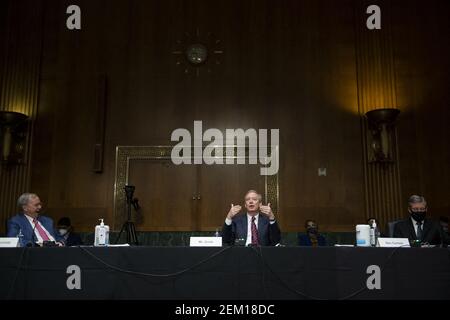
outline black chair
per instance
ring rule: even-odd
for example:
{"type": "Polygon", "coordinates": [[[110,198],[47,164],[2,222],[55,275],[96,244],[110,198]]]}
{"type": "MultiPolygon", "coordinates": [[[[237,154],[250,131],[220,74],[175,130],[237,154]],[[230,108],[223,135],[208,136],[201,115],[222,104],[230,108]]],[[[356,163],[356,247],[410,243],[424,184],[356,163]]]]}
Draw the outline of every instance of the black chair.
{"type": "Polygon", "coordinates": [[[397,221],[388,222],[388,233],[390,238],[393,238],[394,236],[394,230],[396,223],[397,223],[402,220],[395,220],[397,221]]]}

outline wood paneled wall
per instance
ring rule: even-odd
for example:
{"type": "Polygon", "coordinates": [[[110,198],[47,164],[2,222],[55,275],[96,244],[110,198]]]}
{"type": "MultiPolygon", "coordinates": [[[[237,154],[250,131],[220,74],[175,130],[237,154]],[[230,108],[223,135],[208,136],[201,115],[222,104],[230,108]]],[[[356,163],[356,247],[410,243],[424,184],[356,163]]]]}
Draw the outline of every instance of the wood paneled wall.
{"type": "MultiPolygon", "coordinates": [[[[19,165],[0,167],[0,232],[4,231],[5,221],[10,215],[17,212],[17,197],[24,192],[30,192],[30,176],[32,168],[31,153],[32,155],[34,121],[38,112],[39,87],[42,47],[42,2],[37,0],[30,11],[30,2],[19,1],[17,2],[2,2],[1,7],[2,29],[0,33],[2,41],[1,45],[2,51],[1,56],[0,111],[12,111],[24,113],[29,116],[29,122],[27,134],[27,142],[24,163],[19,165]],[[25,21],[27,23],[19,23],[25,21]]],[[[34,170],[39,171],[39,167],[34,170]]]]}
{"type": "MultiPolygon", "coordinates": [[[[279,217],[283,231],[302,231],[305,218],[315,218],[323,231],[350,231],[370,215],[376,215],[384,222],[403,215],[405,198],[412,193],[422,193],[427,197],[435,215],[449,212],[449,122],[448,58],[450,51],[447,39],[449,4],[445,1],[380,1],[370,2],[354,0],[326,1],[237,1],[174,1],[76,1],[82,10],[82,30],[70,31],[65,27],[66,9],[70,1],[8,1],[7,24],[0,34],[11,35],[16,31],[12,48],[6,36],[1,44],[8,49],[2,64],[2,106],[9,109],[12,101],[28,90],[27,110],[34,119],[32,165],[13,169],[21,172],[8,179],[1,170],[3,220],[9,214],[17,194],[29,185],[48,205],[48,212],[54,219],[68,214],[79,231],[91,231],[100,216],[113,225],[113,206],[115,151],[117,145],[168,145],[172,131],[177,128],[192,129],[194,120],[202,120],[205,128],[280,128],[279,217]],[[367,163],[366,125],[362,115],[371,108],[398,107],[402,111],[398,123],[398,161],[386,170],[367,163]],[[173,53],[184,43],[209,41],[223,51],[198,69],[194,69],[173,53]],[[99,110],[104,111],[104,145],[103,172],[93,171],[95,143],[99,140],[99,110]],[[370,31],[365,28],[366,6],[377,3],[382,8],[382,30],[370,31]],[[327,176],[318,176],[318,168],[327,168],[327,176]],[[105,105],[99,106],[99,96],[104,93],[105,105]],[[106,87],[99,86],[100,79],[106,79],[106,87]]],[[[228,207],[216,209],[226,214],[228,207]]]]}
{"type": "MultiPolygon", "coordinates": [[[[390,108],[397,108],[402,111],[403,107],[398,104],[396,92],[396,73],[393,49],[395,45],[392,40],[392,26],[393,22],[391,1],[379,1],[375,3],[368,1],[358,1],[355,7],[355,24],[356,71],[358,94],[358,111],[361,118],[361,133],[363,153],[365,209],[366,218],[375,217],[381,226],[385,226],[387,222],[397,220],[402,216],[402,196],[400,176],[400,165],[398,159],[398,146],[395,142],[392,157],[395,162],[389,163],[370,162],[369,151],[371,142],[370,131],[368,127],[368,122],[365,116],[366,112],[377,109],[390,108]],[[366,8],[373,4],[377,4],[381,8],[382,21],[380,30],[371,30],[357,26],[364,25],[367,19],[366,8]]],[[[392,133],[394,137],[393,142],[397,140],[395,128],[392,133]]]]}
{"type": "Polygon", "coordinates": [[[397,75],[397,100],[399,105],[404,106],[404,110],[398,125],[399,149],[402,191],[404,201],[412,194],[421,194],[425,196],[428,202],[430,214],[436,219],[440,216],[450,216],[450,128],[448,124],[450,120],[450,61],[448,57],[450,53],[450,42],[446,35],[450,29],[450,21],[443,16],[450,11],[450,3],[446,1],[433,1],[429,3],[418,2],[411,6],[393,0],[392,5],[395,16],[395,24],[393,24],[393,37],[395,60],[397,75]]]}

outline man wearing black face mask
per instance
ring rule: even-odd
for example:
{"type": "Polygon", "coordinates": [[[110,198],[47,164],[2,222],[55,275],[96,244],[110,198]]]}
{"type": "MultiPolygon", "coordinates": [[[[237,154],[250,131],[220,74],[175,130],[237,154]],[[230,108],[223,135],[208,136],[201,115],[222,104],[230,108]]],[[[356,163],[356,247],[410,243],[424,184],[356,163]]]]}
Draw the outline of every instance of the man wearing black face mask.
{"type": "Polygon", "coordinates": [[[396,223],[394,229],[394,238],[407,238],[411,241],[418,240],[424,243],[435,245],[447,244],[447,240],[443,234],[442,229],[438,223],[426,217],[427,209],[427,204],[425,199],[423,196],[413,195],[408,199],[408,209],[410,216],[406,219],[396,223]]]}
{"type": "Polygon", "coordinates": [[[306,235],[298,234],[298,242],[299,246],[310,246],[314,247],[319,246],[327,246],[327,244],[326,240],[322,235],[318,233],[318,227],[317,223],[313,220],[305,220],[306,235]]]}
{"type": "Polygon", "coordinates": [[[63,217],[58,221],[57,228],[59,235],[65,239],[65,242],[66,246],[76,246],[83,245],[83,243],[80,236],[74,232],[73,231],[73,227],[71,226],[71,222],[70,218],[66,217],[63,217]]]}

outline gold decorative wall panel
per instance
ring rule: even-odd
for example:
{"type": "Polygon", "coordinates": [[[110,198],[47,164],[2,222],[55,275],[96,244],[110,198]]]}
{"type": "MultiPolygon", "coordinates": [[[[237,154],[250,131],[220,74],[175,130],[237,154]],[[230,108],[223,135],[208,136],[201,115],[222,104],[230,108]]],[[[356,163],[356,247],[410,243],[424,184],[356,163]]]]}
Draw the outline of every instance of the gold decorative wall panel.
{"type": "MultiPolygon", "coordinates": [[[[171,161],[171,154],[172,146],[116,146],[116,169],[114,185],[114,229],[117,229],[126,219],[127,215],[126,211],[124,187],[128,184],[130,167],[133,160],[162,161],[171,161]]],[[[270,176],[264,176],[264,186],[263,203],[270,203],[274,213],[278,213],[278,198],[279,194],[278,181],[278,174],[270,176]]],[[[177,183],[194,184],[199,184],[199,181],[177,181],[177,183]]],[[[236,156],[230,156],[236,160],[236,156]]],[[[231,158],[228,155],[224,158],[231,158]]],[[[165,199],[165,201],[170,201],[170,199],[165,199]]],[[[194,164],[189,166],[195,166],[194,164]]],[[[239,166],[237,163],[235,166],[239,166]]]]}

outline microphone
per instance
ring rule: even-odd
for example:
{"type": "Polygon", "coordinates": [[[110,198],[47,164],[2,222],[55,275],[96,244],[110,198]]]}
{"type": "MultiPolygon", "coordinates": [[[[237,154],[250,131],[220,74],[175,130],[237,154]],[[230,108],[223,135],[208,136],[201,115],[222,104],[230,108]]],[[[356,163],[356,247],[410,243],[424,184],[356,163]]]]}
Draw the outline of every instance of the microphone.
{"type": "Polygon", "coordinates": [[[35,229],[38,222],[38,216],[36,219],[36,223],[34,225],[33,230],[32,228],[31,242],[29,242],[25,245],[28,247],[32,247],[35,246],[35,240],[34,242],[35,234],[35,229]]]}
{"type": "MultiPolygon", "coordinates": [[[[38,221],[39,215],[37,218],[36,216],[36,221],[33,228],[32,234],[32,238],[31,242],[27,243],[27,245],[25,246],[30,247],[37,246],[35,241],[34,240],[35,236],[35,232],[34,232],[38,223],[39,223],[39,219],[38,221]]],[[[58,246],[55,241],[43,241],[42,247],[49,247],[58,246]]],[[[36,240],[37,242],[37,239],[36,240]]]]}
{"type": "MultiPolygon", "coordinates": [[[[56,241],[48,240],[43,240],[42,247],[58,247],[58,243],[57,245],[56,241]]],[[[36,222],[34,227],[33,230],[33,235],[31,236],[35,236],[34,231],[35,228],[39,221],[40,220],[38,220],[40,216],[39,214],[36,218],[36,222]]],[[[37,212],[39,213],[43,210],[41,210],[37,212]]]]}

